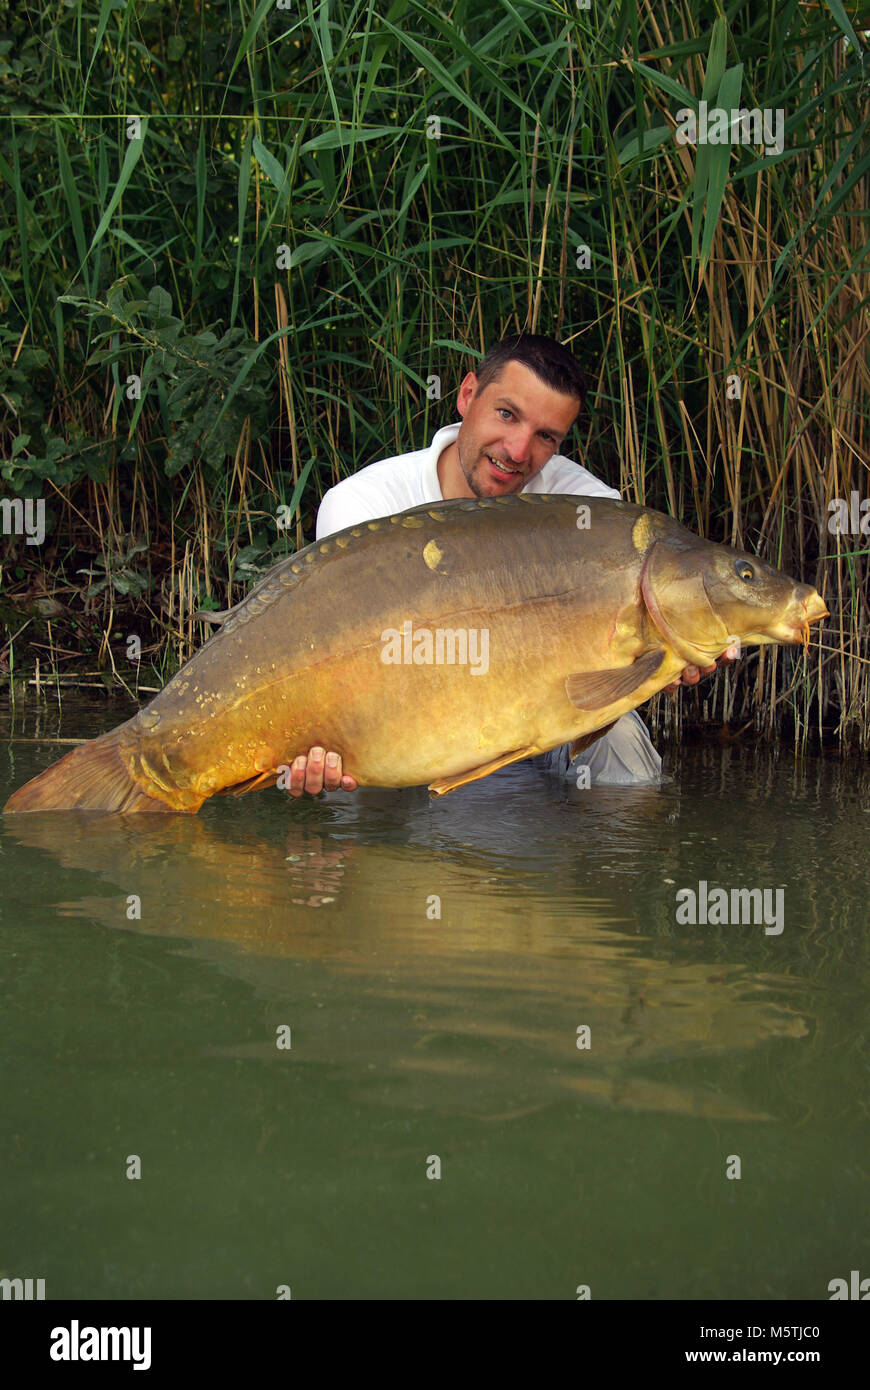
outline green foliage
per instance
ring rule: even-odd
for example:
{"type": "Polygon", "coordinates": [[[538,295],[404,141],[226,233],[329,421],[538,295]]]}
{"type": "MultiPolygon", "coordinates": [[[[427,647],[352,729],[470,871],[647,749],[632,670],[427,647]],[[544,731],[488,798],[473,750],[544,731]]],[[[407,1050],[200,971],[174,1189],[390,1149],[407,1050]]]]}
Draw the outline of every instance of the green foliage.
{"type": "Polygon", "coordinates": [[[788,656],[770,688],[771,707],[799,679],[802,723],[823,714],[870,737],[867,652],[868,565],[856,545],[845,562],[823,524],[829,499],[868,489],[870,382],[866,368],[868,99],[866,42],[847,3],[722,6],[701,0],[686,11],[614,0],[581,10],[570,0],[457,0],[443,8],[418,0],[203,1],[196,8],[155,0],[69,0],[41,11],[0,3],[0,176],[5,194],[0,239],[0,463],[5,488],[29,497],[50,486],[61,492],[52,564],[90,562],[98,546],[107,575],[122,535],[148,536],[160,585],[181,594],[164,567],[184,565],[221,594],[309,538],[322,490],[370,461],[423,444],[452,415],[451,394],[490,340],[523,327],[560,337],[578,354],[593,387],[590,415],[568,451],[632,498],[672,511],[712,538],[742,543],[824,587],[845,660],[818,652],[799,678],[788,656]],[[748,144],[676,145],[677,113],[703,101],[783,111],[784,148],[773,153],[748,144]],[[723,385],[730,373],[742,381],[742,399],[728,405],[723,385]],[[430,400],[425,383],[440,376],[444,400],[430,400]],[[274,524],[282,504],[294,515],[289,531],[274,524]],[[590,269],[576,265],[580,245],[590,247],[590,269]]]}
{"type": "Polygon", "coordinates": [[[122,597],[139,597],[149,589],[149,577],[133,567],[132,562],[136,556],[147,552],[148,548],[146,544],[132,541],[120,552],[114,552],[106,559],[97,562],[93,568],[82,569],[77,572],[87,575],[92,580],[85,593],[85,599],[92,599],[110,587],[122,597]]]}
{"type": "MultiPolygon", "coordinates": [[[[125,283],[111,286],[104,301],[94,301],[70,294],[61,297],[61,302],[75,305],[93,321],[95,330],[87,366],[110,364],[116,391],[115,421],[124,398],[134,403],[128,427],[130,439],[142,428],[152,442],[162,419],[166,423],[164,473],[170,478],[193,464],[196,456],[211,473],[219,473],[228,458],[234,455],[243,423],[250,419],[257,429],[265,425],[269,373],[266,363],[240,328],[226,330],[219,339],[211,329],[185,335],[183,321],[172,314],[170,294],[154,285],[145,298],[127,299],[125,283]],[[156,401],[160,414],[156,420],[141,422],[142,407],[149,398],[156,401]]],[[[141,286],[135,283],[130,287],[142,293],[141,286]]]]}

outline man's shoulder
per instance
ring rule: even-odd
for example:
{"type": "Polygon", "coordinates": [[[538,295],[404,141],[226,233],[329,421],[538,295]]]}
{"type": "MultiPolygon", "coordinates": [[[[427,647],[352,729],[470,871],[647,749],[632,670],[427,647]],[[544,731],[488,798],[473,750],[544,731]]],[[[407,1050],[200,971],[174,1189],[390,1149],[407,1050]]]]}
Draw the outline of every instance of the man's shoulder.
{"type": "Polygon", "coordinates": [[[428,463],[430,450],[424,449],[380,460],[365,466],[341,481],[325,493],[317,514],[317,538],[362,521],[373,519],[410,508],[426,500],[420,495],[421,477],[428,463]]]}
{"type": "Polygon", "coordinates": [[[555,455],[533,479],[525,490],[543,493],[585,495],[606,497],[618,499],[620,495],[618,491],[597,478],[586,468],[565,456],[555,455]]]}
{"type": "Polygon", "coordinates": [[[339,482],[331,491],[340,491],[344,493],[353,493],[365,492],[374,488],[389,488],[396,480],[404,477],[425,464],[429,453],[428,448],[390,457],[368,464],[339,482]]]}

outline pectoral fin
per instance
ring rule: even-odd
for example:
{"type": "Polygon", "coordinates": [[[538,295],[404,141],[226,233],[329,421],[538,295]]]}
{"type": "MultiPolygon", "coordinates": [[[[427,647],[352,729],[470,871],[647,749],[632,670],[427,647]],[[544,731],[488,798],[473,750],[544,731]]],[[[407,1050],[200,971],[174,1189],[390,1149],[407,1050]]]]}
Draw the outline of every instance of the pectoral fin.
{"type": "Polygon", "coordinates": [[[259,773],[241,782],[222,789],[221,794],[239,797],[265,785],[275,785],[278,777],[278,768],[272,768],[259,773]]]}
{"type": "Polygon", "coordinates": [[[613,669],[571,674],[566,679],[565,685],[568,698],[576,708],[591,711],[605,707],[627,697],[653,677],[659,669],[664,659],[664,649],[655,649],[638,658],[630,666],[613,669]]]}
{"type": "Polygon", "coordinates": [[[429,791],[432,796],[442,796],[464,785],[483,778],[502,767],[533,756],[541,750],[532,746],[528,746],[505,754],[494,760],[456,776],[438,779],[429,785],[429,791]]]}

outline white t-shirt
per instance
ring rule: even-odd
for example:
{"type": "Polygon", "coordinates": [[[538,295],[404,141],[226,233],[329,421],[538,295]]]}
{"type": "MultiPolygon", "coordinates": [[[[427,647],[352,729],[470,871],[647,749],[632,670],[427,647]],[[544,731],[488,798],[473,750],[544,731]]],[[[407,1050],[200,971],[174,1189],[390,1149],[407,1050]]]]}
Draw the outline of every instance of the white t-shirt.
{"type": "MultiPolygon", "coordinates": [[[[456,439],[461,425],[455,424],[438,430],[428,448],[390,458],[368,465],[327,491],[318,510],[316,529],[317,540],[363,522],[402,512],[421,505],[443,501],[437,470],[438,459],[443,450],[456,439]]],[[[561,455],[554,455],[524,487],[523,492],[590,495],[618,498],[620,494],[596,478],[586,468],[561,455]]]]}

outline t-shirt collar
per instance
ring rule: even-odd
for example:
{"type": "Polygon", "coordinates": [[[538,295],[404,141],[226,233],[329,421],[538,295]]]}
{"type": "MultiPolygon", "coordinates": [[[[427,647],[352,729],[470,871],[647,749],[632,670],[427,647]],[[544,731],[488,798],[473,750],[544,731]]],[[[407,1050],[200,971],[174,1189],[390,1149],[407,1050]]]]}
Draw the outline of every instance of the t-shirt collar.
{"type": "Polygon", "coordinates": [[[438,459],[445,448],[457,438],[461,422],[443,427],[436,432],[432,440],[426,465],[426,476],[427,490],[431,492],[434,498],[444,501],[437,470],[438,459]]]}

